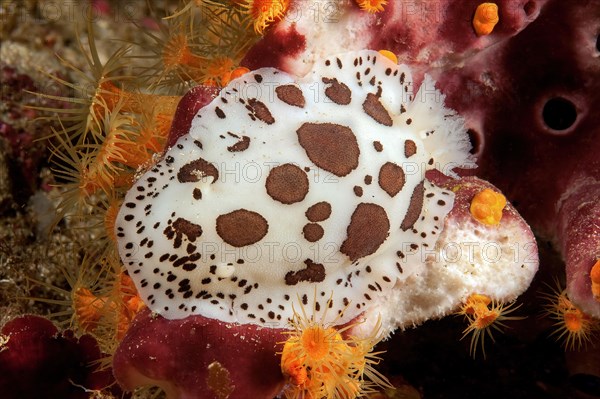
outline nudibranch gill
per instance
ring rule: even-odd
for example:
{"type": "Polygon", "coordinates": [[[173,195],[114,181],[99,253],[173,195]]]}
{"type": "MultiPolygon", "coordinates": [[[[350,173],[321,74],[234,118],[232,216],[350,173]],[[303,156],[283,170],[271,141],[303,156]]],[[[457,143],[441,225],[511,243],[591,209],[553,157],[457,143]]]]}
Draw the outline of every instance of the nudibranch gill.
{"type": "MultiPolygon", "coordinates": [[[[212,102],[198,111],[187,134],[180,138],[160,161],[142,175],[127,194],[115,224],[120,256],[149,309],[171,320],[197,314],[222,321],[281,327],[294,316],[293,303],[313,304],[315,316],[327,314],[325,322],[347,323],[362,314],[372,314],[398,286],[424,272],[423,256],[408,256],[433,252],[455,198],[452,190],[434,185],[425,178],[426,171],[436,169],[454,178],[454,167],[474,167],[463,119],[443,106],[443,97],[428,77],[414,94],[409,67],[395,64],[377,52],[364,50],[324,58],[308,74],[299,79],[273,68],[258,69],[230,82],[212,102]]],[[[466,292],[460,292],[451,306],[457,306],[466,292]]],[[[529,282],[538,264],[528,270],[529,282]]]]}

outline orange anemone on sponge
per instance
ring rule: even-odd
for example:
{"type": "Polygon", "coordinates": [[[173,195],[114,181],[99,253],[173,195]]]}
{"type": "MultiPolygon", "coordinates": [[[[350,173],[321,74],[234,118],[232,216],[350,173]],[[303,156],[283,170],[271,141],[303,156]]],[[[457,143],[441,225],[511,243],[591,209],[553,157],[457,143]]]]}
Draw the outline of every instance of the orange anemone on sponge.
{"type": "Polygon", "coordinates": [[[462,305],[458,314],[464,315],[469,323],[467,327],[463,332],[463,339],[471,334],[470,353],[475,358],[477,348],[481,347],[484,358],[486,357],[484,341],[487,335],[494,341],[491,329],[502,332],[502,327],[506,327],[504,321],[523,319],[519,316],[507,316],[520,306],[513,307],[514,303],[506,304],[493,300],[489,296],[482,294],[471,294],[462,305]]]}
{"type": "MultiPolygon", "coordinates": [[[[373,367],[381,361],[378,355],[383,352],[373,352],[373,348],[382,339],[380,319],[366,338],[357,337],[348,332],[362,322],[350,324],[338,329],[333,324],[325,323],[326,312],[320,319],[314,319],[315,307],[311,316],[301,303],[301,311],[295,312],[290,322],[292,331],[286,332],[289,336],[283,344],[281,355],[281,370],[287,382],[283,392],[286,399],[309,398],[322,398],[357,399],[367,393],[375,392],[381,388],[393,388],[388,380],[373,367]]],[[[330,298],[328,304],[332,303],[330,298]]]]}
{"type": "Polygon", "coordinates": [[[361,9],[361,10],[365,11],[369,13],[375,13],[380,12],[384,10],[384,6],[387,4],[387,0],[354,0],[357,4],[361,9]]]}
{"type": "Polygon", "coordinates": [[[592,268],[590,273],[591,285],[592,293],[596,301],[600,302],[600,259],[596,261],[596,262],[592,268]]]}
{"type": "Polygon", "coordinates": [[[564,348],[568,350],[578,350],[585,347],[589,344],[594,342],[595,336],[600,329],[600,322],[584,312],[576,304],[571,301],[566,290],[557,287],[550,293],[542,293],[547,302],[544,315],[548,316],[555,320],[554,326],[554,330],[551,335],[556,337],[557,341],[562,341],[564,348]]]}
{"type": "Polygon", "coordinates": [[[283,18],[288,10],[289,4],[289,0],[233,0],[234,3],[247,10],[248,13],[254,22],[254,29],[257,34],[262,34],[267,27],[283,18]]]}
{"type": "Polygon", "coordinates": [[[507,203],[505,196],[486,187],[485,189],[476,194],[473,199],[470,206],[470,213],[475,219],[484,224],[491,225],[498,225],[502,217],[502,212],[507,203]]]}
{"type": "Polygon", "coordinates": [[[396,54],[391,51],[387,50],[386,49],[377,51],[385,57],[389,59],[395,64],[396,64],[398,63],[398,59],[396,55],[396,54]]]}
{"type": "Polygon", "coordinates": [[[478,36],[488,35],[491,34],[494,28],[499,21],[498,6],[494,3],[481,3],[477,8],[474,15],[472,23],[474,29],[478,36]]]}

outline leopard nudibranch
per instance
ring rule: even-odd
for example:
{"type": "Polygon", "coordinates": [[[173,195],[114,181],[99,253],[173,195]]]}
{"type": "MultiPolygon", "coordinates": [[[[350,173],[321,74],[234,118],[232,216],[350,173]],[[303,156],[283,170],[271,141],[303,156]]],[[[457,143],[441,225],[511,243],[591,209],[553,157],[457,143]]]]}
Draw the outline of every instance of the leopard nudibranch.
{"type": "MultiPolygon", "coordinates": [[[[302,306],[340,325],[363,314],[379,318],[387,297],[401,304],[397,292],[426,271],[423,254],[434,251],[447,214],[453,207],[454,193],[425,180],[425,172],[433,168],[452,176],[454,167],[471,167],[470,143],[461,118],[443,105],[443,97],[428,77],[414,94],[409,67],[395,64],[377,52],[365,50],[324,58],[304,77],[296,78],[273,68],[258,69],[231,82],[215,99],[196,114],[189,131],[161,159],[138,179],[126,196],[116,221],[119,254],[147,306],[153,311],[172,320],[196,314],[222,321],[282,326],[302,306]]],[[[387,332],[408,321],[388,312],[383,322],[387,332]]],[[[456,306],[468,292],[459,291],[435,312],[442,313],[456,306]]]]}

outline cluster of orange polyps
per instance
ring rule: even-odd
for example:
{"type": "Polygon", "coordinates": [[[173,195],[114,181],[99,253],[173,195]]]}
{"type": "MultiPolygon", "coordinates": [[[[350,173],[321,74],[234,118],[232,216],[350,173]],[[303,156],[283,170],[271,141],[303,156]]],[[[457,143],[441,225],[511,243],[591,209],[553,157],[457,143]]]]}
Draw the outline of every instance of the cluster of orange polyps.
{"type": "Polygon", "coordinates": [[[338,329],[333,326],[335,322],[325,324],[326,311],[319,320],[315,320],[314,315],[308,316],[302,305],[301,312],[294,312],[290,337],[285,341],[281,355],[281,368],[288,381],[284,391],[288,399],[318,399],[322,398],[333,399],[354,399],[369,393],[377,392],[377,388],[393,388],[388,380],[373,367],[381,360],[377,357],[381,352],[372,352],[374,347],[380,340],[380,324],[376,325],[370,337],[360,338],[351,335],[345,338],[343,335],[358,324],[354,324],[338,329]]]}
{"type": "Polygon", "coordinates": [[[95,295],[90,289],[83,287],[75,288],[72,294],[73,298],[73,305],[76,319],[79,325],[84,331],[92,333],[98,333],[100,328],[108,329],[109,334],[114,334],[114,338],[118,341],[122,339],[135,315],[145,306],[139,296],[131,278],[126,273],[121,273],[108,293],[104,295],[95,295]]]}

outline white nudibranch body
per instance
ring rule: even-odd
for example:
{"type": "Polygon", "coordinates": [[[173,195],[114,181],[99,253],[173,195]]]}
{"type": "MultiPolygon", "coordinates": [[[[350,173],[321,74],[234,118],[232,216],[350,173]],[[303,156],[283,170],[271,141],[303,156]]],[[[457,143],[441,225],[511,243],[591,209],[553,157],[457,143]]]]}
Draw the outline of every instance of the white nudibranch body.
{"type": "Polygon", "coordinates": [[[187,135],[183,137],[129,191],[117,218],[116,231],[120,255],[148,308],[170,319],[196,314],[224,321],[284,326],[293,314],[292,302],[300,300],[321,315],[327,305],[327,322],[345,323],[379,305],[393,288],[425,268],[420,256],[406,257],[409,252],[433,250],[455,195],[426,181],[424,171],[435,168],[449,175],[454,167],[471,165],[470,146],[462,119],[443,105],[443,98],[428,77],[415,95],[409,70],[372,51],[361,51],[330,57],[319,62],[308,75],[298,79],[270,67],[254,71],[229,83],[213,101],[198,112],[187,135]]]}

